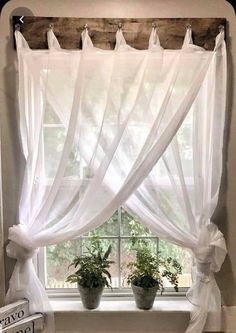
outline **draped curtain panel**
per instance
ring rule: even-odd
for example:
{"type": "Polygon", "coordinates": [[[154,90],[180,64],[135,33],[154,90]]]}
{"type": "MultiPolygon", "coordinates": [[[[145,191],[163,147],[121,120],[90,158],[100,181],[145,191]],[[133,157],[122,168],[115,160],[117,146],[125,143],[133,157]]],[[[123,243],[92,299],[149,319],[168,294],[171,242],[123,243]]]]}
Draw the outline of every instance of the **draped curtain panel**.
{"type": "Polygon", "coordinates": [[[30,301],[31,312],[41,311],[47,314],[46,332],[53,332],[53,316],[46,293],[37,276],[32,260],[40,247],[61,242],[81,235],[101,225],[121,206],[138,216],[157,236],[189,249],[194,255],[193,285],[186,296],[193,305],[190,323],[186,332],[197,333],[207,329],[220,331],[220,317],[221,299],[214,275],[220,268],[226,254],[225,238],[210,220],[217,203],[222,165],[222,154],[226,85],[226,53],[223,30],[217,37],[214,51],[206,51],[192,43],[191,28],[187,29],[182,50],[164,50],[160,45],[157,30],[152,28],[148,50],[137,50],[127,45],[121,29],[117,31],[115,49],[111,51],[99,49],[94,47],[86,29],[82,32],[83,50],[66,50],[61,48],[52,30],[48,32],[49,50],[31,50],[20,31],[15,32],[18,56],[20,132],[23,152],[25,159],[25,172],[19,208],[19,223],[9,229],[8,255],[17,260],[7,295],[7,303],[26,296],[30,301]],[[61,129],[61,149],[52,156],[48,146],[53,143],[54,129],[48,130],[47,125],[51,116],[61,129]],[[183,147],[183,136],[187,136],[188,154],[183,147]]]}

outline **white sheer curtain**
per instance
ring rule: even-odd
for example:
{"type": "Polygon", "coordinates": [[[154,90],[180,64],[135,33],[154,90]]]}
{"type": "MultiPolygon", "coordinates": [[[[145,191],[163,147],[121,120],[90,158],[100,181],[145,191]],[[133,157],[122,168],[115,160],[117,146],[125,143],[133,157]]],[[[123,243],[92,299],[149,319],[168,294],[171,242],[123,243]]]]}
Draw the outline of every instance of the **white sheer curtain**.
{"type": "MultiPolygon", "coordinates": [[[[50,312],[50,306],[45,292],[35,272],[32,260],[39,247],[57,243],[73,238],[93,229],[104,223],[121,204],[125,204],[143,220],[158,236],[192,249],[196,256],[198,267],[197,275],[204,273],[211,282],[207,285],[198,277],[194,291],[206,288],[212,298],[208,285],[215,286],[214,274],[203,271],[202,266],[213,272],[220,268],[221,260],[210,252],[218,253],[217,243],[210,239],[216,227],[208,222],[216,205],[221,169],[221,155],[224,103],[224,69],[225,49],[223,31],[217,36],[215,51],[206,51],[191,44],[190,31],[186,34],[183,48],[179,50],[162,50],[155,28],[150,35],[149,50],[135,50],[126,44],[121,29],[117,33],[117,42],[114,52],[94,48],[87,31],[83,31],[83,50],[70,51],[61,49],[53,33],[49,32],[49,50],[31,50],[18,30],[16,35],[19,69],[19,103],[21,138],[26,165],[19,210],[19,224],[9,229],[8,255],[17,259],[7,296],[7,302],[23,297],[29,298],[31,311],[50,312]],[[195,120],[193,125],[198,136],[204,134],[203,148],[196,139],[193,151],[198,164],[195,170],[193,191],[188,187],[182,170],[177,132],[192,107],[195,120]],[[162,162],[165,166],[166,178],[171,184],[178,199],[184,200],[186,218],[173,220],[162,208],[162,199],[151,190],[147,183],[161,179],[156,171],[162,162]],[[61,148],[52,155],[54,140],[60,140],[61,148]],[[54,129],[48,117],[50,111],[56,121],[57,125],[54,129]],[[201,119],[210,121],[208,128],[200,126],[201,119]],[[217,162],[217,170],[205,164],[217,162]],[[214,121],[214,114],[220,115],[219,123],[214,121]],[[208,129],[214,131],[208,142],[208,129]],[[168,145],[173,153],[169,160],[168,145]],[[212,77],[215,85],[208,85],[212,77]],[[199,203],[192,204],[192,196],[199,203]],[[200,172],[204,173],[204,178],[199,177],[200,172]],[[203,117],[195,116],[199,111],[203,117]],[[204,156],[199,150],[204,149],[204,156]],[[53,166],[49,171],[48,166],[53,166]]],[[[201,297],[193,300],[194,295],[190,295],[192,301],[201,305],[197,318],[205,316],[210,304],[203,305],[201,297]]],[[[45,332],[53,332],[53,325],[49,315],[45,332]]],[[[198,319],[198,330],[191,326],[188,332],[200,332],[198,319]]]]}
{"type": "MultiPolygon", "coordinates": [[[[211,221],[212,216],[217,205],[222,169],[222,151],[225,113],[226,77],[226,52],[224,41],[220,50],[217,51],[199,92],[193,103],[189,113],[177,133],[160,159],[149,175],[126,202],[126,208],[134,213],[157,235],[162,238],[191,250],[194,256],[193,279],[193,285],[187,293],[187,297],[194,306],[188,332],[219,331],[221,326],[221,299],[220,292],[214,277],[214,273],[219,271],[227,253],[225,242],[223,235],[211,221]]],[[[196,46],[192,45],[191,31],[187,30],[184,46],[194,49],[196,46]]]]}
{"type": "MultiPolygon", "coordinates": [[[[187,296],[191,303],[197,306],[193,310],[191,323],[187,332],[202,332],[204,327],[208,331],[216,331],[220,329],[221,309],[221,298],[213,273],[219,271],[227,252],[223,235],[210,220],[216,206],[218,197],[222,164],[222,152],[224,121],[224,98],[221,99],[222,104],[215,105],[212,101],[216,101],[218,94],[225,94],[225,63],[222,63],[223,72],[220,71],[217,83],[212,67],[209,71],[203,85],[186,118],[178,132],[157,164],[152,171],[126,203],[126,207],[141,218],[152,231],[162,238],[191,250],[194,256],[193,286],[188,292],[187,296]],[[206,326],[207,312],[209,312],[208,320],[206,326]]],[[[216,57],[215,61],[225,61],[216,57]]]]}

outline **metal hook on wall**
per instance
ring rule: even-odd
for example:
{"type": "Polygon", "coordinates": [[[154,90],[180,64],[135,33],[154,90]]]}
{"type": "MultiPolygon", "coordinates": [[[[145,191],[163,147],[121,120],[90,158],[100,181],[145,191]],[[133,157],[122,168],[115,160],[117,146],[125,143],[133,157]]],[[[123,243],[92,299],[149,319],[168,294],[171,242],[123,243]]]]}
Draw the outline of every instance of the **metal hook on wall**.
{"type": "Polygon", "coordinates": [[[218,26],[219,32],[224,32],[225,28],[224,25],[220,25],[218,26]]]}
{"type": "Polygon", "coordinates": [[[121,30],[123,26],[123,25],[120,21],[118,24],[118,29],[121,30]]]}
{"type": "Polygon", "coordinates": [[[54,24],[52,23],[49,24],[49,29],[52,30],[54,29],[54,24]]]}
{"type": "Polygon", "coordinates": [[[18,22],[16,25],[15,23],[15,29],[16,31],[20,31],[21,30],[21,26],[18,22]]]}
{"type": "Polygon", "coordinates": [[[186,29],[189,30],[193,27],[192,26],[189,22],[186,26],[186,29]]]}

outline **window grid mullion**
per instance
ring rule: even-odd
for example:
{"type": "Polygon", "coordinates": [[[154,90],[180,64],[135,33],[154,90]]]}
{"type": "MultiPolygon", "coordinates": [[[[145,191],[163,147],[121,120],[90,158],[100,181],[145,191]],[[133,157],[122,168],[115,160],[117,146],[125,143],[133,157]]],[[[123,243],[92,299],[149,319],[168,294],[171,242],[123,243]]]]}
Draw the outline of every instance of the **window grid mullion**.
{"type": "Polygon", "coordinates": [[[118,219],[119,225],[118,223],[119,227],[118,230],[119,230],[118,247],[118,273],[119,271],[118,279],[118,284],[120,289],[121,287],[121,226],[122,220],[121,222],[122,217],[121,208],[120,206],[118,209],[118,219]]]}
{"type": "MultiPolygon", "coordinates": [[[[156,237],[156,241],[157,253],[157,258],[159,258],[159,239],[160,238],[156,237]]],[[[159,268],[159,259],[158,261],[158,270],[159,268]]]]}

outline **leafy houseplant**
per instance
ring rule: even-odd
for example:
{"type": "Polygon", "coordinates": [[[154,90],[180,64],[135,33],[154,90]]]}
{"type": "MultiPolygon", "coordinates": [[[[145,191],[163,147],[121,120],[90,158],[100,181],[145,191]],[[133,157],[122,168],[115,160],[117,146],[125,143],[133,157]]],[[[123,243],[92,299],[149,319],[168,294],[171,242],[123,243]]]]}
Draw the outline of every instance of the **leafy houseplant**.
{"type": "Polygon", "coordinates": [[[154,255],[151,250],[146,240],[139,240],[133,237],[132,241],[134,249],[136,253],[136,261],[128,264],[128,268],[130,269],[130,273],[127,278],[128,282],[131,286],[134,294],[136,304],[138,308],[143,309],[149,309],[152,307],[157,291],[161,290],[161,294],[164,290],[164,286],[163,279],[167,278],[169,282],[173,285],[175,290],[178,291],[178,274],[182,272],[181,266],[176,260],[170,257],[166,258],[167,259],[161,257],[161,253],[154,255]]]}
{"type": "Polygon", "coordinates": [[[109,258],[111,251],[111,244],[104,252],[103,250],[101,242],[96,236],[93,236],[90,241],[90,245],[87,247],[87,251],[83,255],[75,257],[70,266],[73,266],[77,269],[76,272],[68,276],[66,281],[69,282],[78,284],[78,287],[84,307],[88,309],[94,309],[98,307],[100,302],[101,297],[104,287],[106,286],[111,288],[111,276],[108,270],[113,261],[110,261],[109,258]]]}

